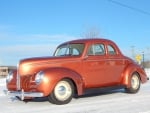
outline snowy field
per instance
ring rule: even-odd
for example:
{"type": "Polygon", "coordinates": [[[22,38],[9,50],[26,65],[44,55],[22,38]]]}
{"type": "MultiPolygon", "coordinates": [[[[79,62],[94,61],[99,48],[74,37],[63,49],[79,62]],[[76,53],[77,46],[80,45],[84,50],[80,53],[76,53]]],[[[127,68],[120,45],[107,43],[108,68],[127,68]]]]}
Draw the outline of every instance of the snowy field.
{"type": "MultiPolygon", "coordinates": [[[[1,107],[0,113],[150,113],[150,81],[149,81],[145,84],[142,85],[140,91],[136,94],[128,94],[124,92],[124,90],[104,91],[99,91],[96,93],[92,95],[92,94],[85,95],[78,98],[74,98],[69,104],[65,105],[54,105],[48,102],[46,98],[34,99],[30,101],[26,102],[20,101],[14,97],[9,97],[4,94],[5,86],[5,79],[0,79],[0,109],[1,107]]],[[[145,71],[147,72],[147,73],[150,78],[150,69],[145,71]]]]}

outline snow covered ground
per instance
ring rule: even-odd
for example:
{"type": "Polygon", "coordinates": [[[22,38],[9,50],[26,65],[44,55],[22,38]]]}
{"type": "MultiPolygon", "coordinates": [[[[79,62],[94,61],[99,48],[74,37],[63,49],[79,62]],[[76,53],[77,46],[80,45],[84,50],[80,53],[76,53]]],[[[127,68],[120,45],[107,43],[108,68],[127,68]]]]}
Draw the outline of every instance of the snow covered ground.
{"type": "MultiPolygon", "coordinates": [[[[150,81],[145,84],[142,85],[140,91],[136,94],[128,94],[124,92],[124,90],[104,91],[99,92],[95,94],[89,94],[78,98],[74,98],[69,104],[65,105],[54,105],[48,102],[46,98],[34,99],[31,101],[26,102],[20,101],[14,97],[9,97],[4,94],[5,86],[5,79],[0,79],[0,109],[1,107],[0,113],[150,113],[150,81]]],[[[147,69],[146,71],[149,77],[150,77],[150,68],[149,70],[147,69]]]]}

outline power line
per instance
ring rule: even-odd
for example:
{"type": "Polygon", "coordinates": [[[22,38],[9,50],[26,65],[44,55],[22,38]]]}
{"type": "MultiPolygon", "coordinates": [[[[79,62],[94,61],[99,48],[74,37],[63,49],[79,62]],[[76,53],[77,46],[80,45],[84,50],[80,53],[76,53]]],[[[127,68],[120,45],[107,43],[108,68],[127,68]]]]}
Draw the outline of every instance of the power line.
{"type": "Polygon", "coordinates": [[[108,0],[108,1],[121,6],[132,10],[143,14],[148,15],[150,16],[150,13],[141,9],[140,9],[133,7],[130,6],[117,1],[112,0],[108,0]]]}

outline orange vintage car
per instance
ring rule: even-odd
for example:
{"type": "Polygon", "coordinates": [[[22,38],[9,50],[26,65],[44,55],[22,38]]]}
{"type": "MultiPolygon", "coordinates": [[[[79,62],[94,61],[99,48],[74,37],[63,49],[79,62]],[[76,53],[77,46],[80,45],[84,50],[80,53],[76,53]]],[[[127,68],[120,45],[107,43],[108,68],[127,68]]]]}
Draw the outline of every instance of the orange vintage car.
{"type": "Polygon", "coordinates": [[[48,97],[49,102],[56,104],[65,104],[69,103],[74,95],[83,95],[85,90],[85,89],[98,88],[110,87],[115,86],[120,86],[130,93],[135,93],[139,91],[141,83],[147,83],[148,78],[143,69],[132,60],[129,58],[123,55],[117,46],[113,41],[106,39],[102,39],[98,38],[96,39],[82,39],[70,41],[64,43],[58,46],[53,56],[54,57],[41,57],[24,59],[19,62],[17,70],[10,71],[6,79],[7,84],[8,94],[14,96],[19,97],[23,100],[27,98],[40,97],[48,97]]]}

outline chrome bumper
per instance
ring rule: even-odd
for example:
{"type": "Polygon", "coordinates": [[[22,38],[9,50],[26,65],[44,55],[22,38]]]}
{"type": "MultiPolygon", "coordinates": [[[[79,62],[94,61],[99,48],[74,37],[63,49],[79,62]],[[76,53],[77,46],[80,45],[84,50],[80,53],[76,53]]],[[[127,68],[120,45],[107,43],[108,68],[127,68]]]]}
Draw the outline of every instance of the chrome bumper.
{"type": "Polygon", "coordinates": [[[22,91],[5,91],[6,94],[10,96],[17,96],[21,98],[21,100],[24,100],[26,96],[27,97],[43,97],[43,93],[39,92],[24,92],[24,90],[20,90],[22,91]]]}

